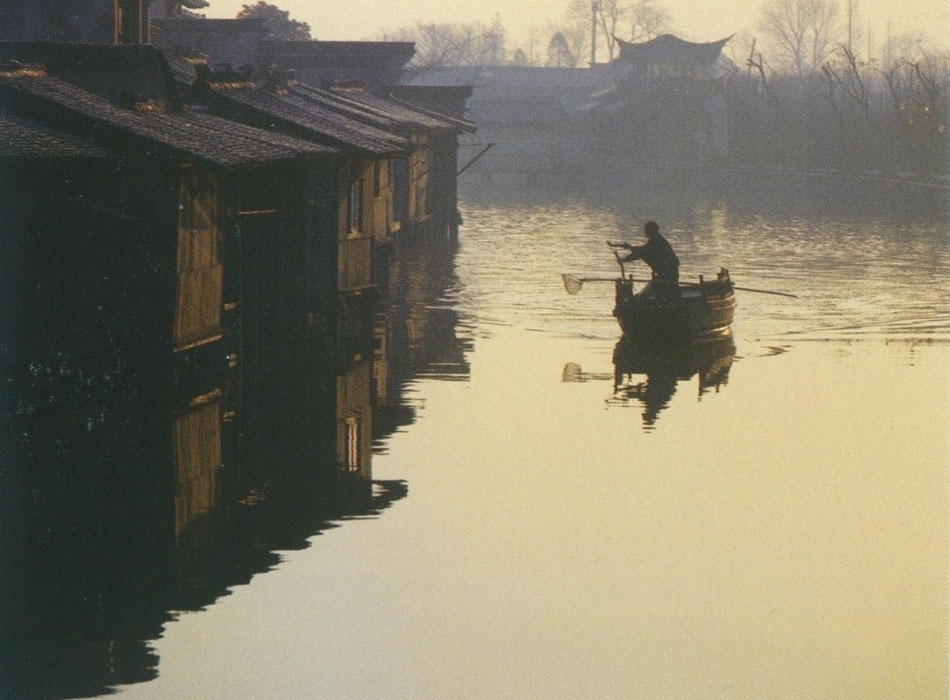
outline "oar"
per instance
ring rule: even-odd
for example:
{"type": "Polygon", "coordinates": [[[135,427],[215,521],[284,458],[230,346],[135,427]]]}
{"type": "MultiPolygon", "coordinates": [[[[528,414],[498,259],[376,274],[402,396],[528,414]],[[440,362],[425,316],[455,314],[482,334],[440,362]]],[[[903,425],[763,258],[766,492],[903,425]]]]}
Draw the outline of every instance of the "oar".
{"type": "Polygon", "coordinates": [[[735,286],[733,286],[733,289],[743,291],[757,293],[776,295],[781,296],[793,298],[798,298],[798,296],[790,293],[775,291],[758,289],[735,286]]]}
{"type": "MultiPolygon", "coordinates": [[[[617,278],[599,277],[580,277],[562,272],[562,279],[566,290],[569,294],[574,295],[578,294],[581,290],[585,282],[615,282],[617,278]]],[[[742,291],[783,296],[793,298],[798,298],[797,295],[783,292],[750,288],[733,286],[733,289],[742,291]]],[[[683,287],[698,286],[699,282],[678,282],[679,286],[683,287]]],[[[639,283],[648,283],[652,281],[651,279],[627,278],[631,281],[639,283]]]]}

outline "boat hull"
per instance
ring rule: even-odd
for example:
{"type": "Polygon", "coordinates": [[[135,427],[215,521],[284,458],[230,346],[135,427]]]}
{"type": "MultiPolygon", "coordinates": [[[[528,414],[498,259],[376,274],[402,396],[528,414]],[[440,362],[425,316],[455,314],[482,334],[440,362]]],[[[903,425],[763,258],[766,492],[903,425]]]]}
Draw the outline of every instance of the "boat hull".
{"type": "Polygon", "coordinates": [[[635,294],[632,281],[625,279],[617,279],[614,314],[625,336],[637,341],[663,344],[701,341],[707,339],[716,339],[730,334],[736,303],[733,287],[726,270],[722,270],[715,280],[680,286],[679,295],[674,298],[663,298],[655,295],[650,284],[635,294]]]}

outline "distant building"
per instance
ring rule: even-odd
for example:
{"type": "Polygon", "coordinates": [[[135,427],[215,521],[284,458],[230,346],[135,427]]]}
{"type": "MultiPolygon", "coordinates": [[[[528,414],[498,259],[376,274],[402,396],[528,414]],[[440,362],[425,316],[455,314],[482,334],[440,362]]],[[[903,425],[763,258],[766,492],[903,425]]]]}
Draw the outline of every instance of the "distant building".
{"type": "Polygon", "coordinates": [[[632,43],[617,39],[621,52],[615,61],[633,67],[632,77],[673,78],[691,78],[714,77],[717,63],[721,55],[722,49],[731,37],[712,42],[689,42],[670,34],[664,34],[644,42],[632,43]]]}
{"type": "Polygon", "coordinates": [[[610,173],[647,178],[659,170],[694,167],[729,154],[729,135],[725,109],[717,79],[729,73],[731,66],[721,52],[728,39],[705,43],[687,42],[669,34],[640,44],[620,41],[621,53],[613,62],[582,69],[515,66],[468,66],[407,71],[395,94],[416,95],[423,100],[424,89],[439,86],[469,87],[472,92],[467,102],[467,114],[478,126],[478,137],[462,144],[462,158],[478,158],[467,171],[476,183],[552,183],[576,185],[613,177],[610,173]]]}
{"type": "Polygon", "coordinates": [[[519,182],[569,181],[577,175],[587,136],[584,126],[588,117],[584,110],[594,93],[612,88],[616,84],[615,67],[606,65],[591,69],[509,66],[471,66],[429,69],[407,72],[395,93],[418,99],[428,90],[452,89],[472,91],[467,103],[466,117],[478,125],[478,137],[462,143],[461,155],[465,159],[476,157],[487,144],[496,144],[473,163],[466,176],[480,182],[513,180],[519,182]]]}
{"type": "Polygon", "coordinates": [[[68,2],[61,0],[4,0],[0,28],[0,40],[39,41],[56,41],[127,44],[148,42],[148,24],[149,0],[75,0],[68,2]]]}
{"type": "Polygon", "coordinates": [[[388,87],[398,84],[402,71],[416,51],[413,42],[363,41],[274,41],[262,41],[259,45],[256,60],[257,65],[265,68],[273,66],[295,71],[297,79],[302,83],[316,87],[323,87],[340,84],[359,84],[372,93],[379,95],[386,94],[388,87]]]}
{"type": "Polygon", "coordinates": [[[691,42],[666,34],[642,43],[619,42],[622,51],[614,63],[623,68],[616,88],[599,95],[591,110],[592,126],[601,144],[608,144],[612,134],[631,134],[636,136],[623,142],[619,151],[632,163],[645,164],[658,171],[701,168],[729,154],[729,131],[726,107],[718,80],[733,73],[734,66],[721,52],[731,37],[704,43],[691,42]]]}
{"type": "Polygon", "coordinates": [[[194,19],[175,16],[171,18],[153,18],[150,23],[150,37],[153,44],[164,51],[170,59],[177,56],[189,56],[200,58],[214,67],[227,65],[236,70],[257,66],[258,44],[266,38],[269,32],[262,19],[256,18],[232,19],[194,19]]]}

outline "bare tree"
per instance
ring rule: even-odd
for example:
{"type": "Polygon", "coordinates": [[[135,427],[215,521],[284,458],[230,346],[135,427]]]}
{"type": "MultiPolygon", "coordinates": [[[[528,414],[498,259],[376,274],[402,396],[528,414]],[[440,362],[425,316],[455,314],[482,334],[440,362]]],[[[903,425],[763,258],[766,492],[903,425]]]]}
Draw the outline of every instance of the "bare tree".
{"type": "Polygon", "coordinates": [[[633,6],[631,13],[632,17],[629,37],[633,41],[644,41],[652,39],[667,31],[671,23],[671,16],[668,11],[650,0],[641,0],[633,6]]]}
{"type": "Polygon", "coordinates": [[[842,101],[857,107],[865,114],[870,108],[870,92],[866,81],[862,73],[863,66],[858,60],[855,53],[846,45],[842,44],[833,60],[826,62],[821,68],[828,86],[828,97],[829,103],[840,118],[842,101]]]}
{"type": "Polygon", "coordinates": [[[669,12],[654,0],[596,0],[594,7],[598,26],[606,41],[609,59],[613,59],[618,51],[616,42],[617,38],[629,41],[645,41],[651,39],[668,30],[672,19],[669,12]]]}
{"type": "Polygon", "coordinates": [[[817,71],[829,56],[834,44],[834,34],[837,28],[838,6],[833,0],[769,0],[762,6],[758,27],[774,44],[785,67],[799,76],[817,71]]]}
{"type": "Polygon", "coordinates": [[[506,57],[505,40],[505,32],[497,14],[492,24],[487,26],[481,23],[469,24],[447,23],[443,24],[429,23],[418,23],[413,26],[385,32],[382,36],[383,40],[413,41],[417,47],[411,64],[415,67],[424,68],[444,66],[477,65],[495,65],[504,63],[506,57]]]}
{"type": "Polygon", "coordinates": [[[597,22],[606,42],[608,51],[608,59],[613,60],[617,51],[617,35],[620,31],[620,27],[626,26],[632,15],[632,4],[627,0],[597,0],[594,5],[597,22]]]}

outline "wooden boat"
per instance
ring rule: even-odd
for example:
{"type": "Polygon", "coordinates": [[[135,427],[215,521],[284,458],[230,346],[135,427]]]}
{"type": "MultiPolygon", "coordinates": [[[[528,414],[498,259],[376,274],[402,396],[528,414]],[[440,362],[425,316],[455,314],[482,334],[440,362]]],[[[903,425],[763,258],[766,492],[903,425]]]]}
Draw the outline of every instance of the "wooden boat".
{"type": "Polygon", "coordinates": [[[680,283],[678,296],[665,297],[656,294],[652,282],[635,293],[632,279],[624,276],[616,280],[616,292],[614,314],[625,336],[632,340],[657,344],[668,344],[700,341],[719,338],[730,334],[736,304],[734,290],[728,271],[723,267],[714,280],[704,280],[701,275],[699,283],[680,283]]]}

